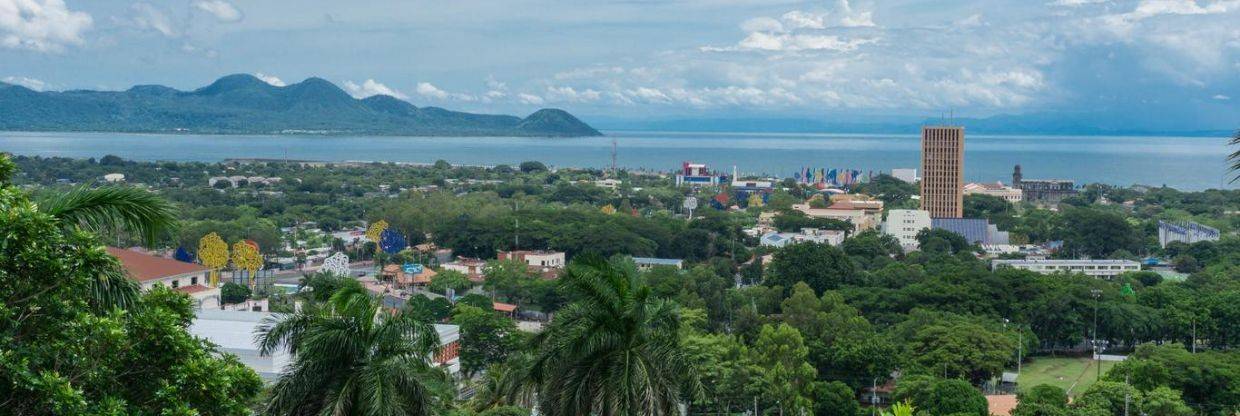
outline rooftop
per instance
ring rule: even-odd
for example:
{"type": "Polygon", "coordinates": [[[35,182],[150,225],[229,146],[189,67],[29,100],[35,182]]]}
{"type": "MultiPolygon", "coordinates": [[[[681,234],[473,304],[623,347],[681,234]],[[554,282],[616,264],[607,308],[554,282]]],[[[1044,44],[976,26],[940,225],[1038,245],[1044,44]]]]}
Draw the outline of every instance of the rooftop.
{"type": "Polygon", "coordinates": [[[107,252],[118,259],[130,277],[138,281],[143,282],[192,273],[196,273],[208,271],[207,267],[197,264],[184,262],[134,251],[113,247],[107,247],[107,252]]]}

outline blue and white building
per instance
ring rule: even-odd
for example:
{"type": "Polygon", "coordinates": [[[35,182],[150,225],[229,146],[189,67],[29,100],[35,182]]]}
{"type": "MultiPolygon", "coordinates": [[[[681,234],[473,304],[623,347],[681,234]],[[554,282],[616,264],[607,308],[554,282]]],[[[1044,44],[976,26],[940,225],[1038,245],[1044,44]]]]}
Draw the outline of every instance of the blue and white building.
{"type": "Polygon", "coordinates": [[[1159,221],[1159,226],[1158,230],[1160,247],[1165,248],[1170,242],[1182,242],[1188,244],[1204,241],[1218,241],[1221,236],[1220,230],[1193,222],[1189,221],[1177,222],[1171,222],[1159,221]]]}

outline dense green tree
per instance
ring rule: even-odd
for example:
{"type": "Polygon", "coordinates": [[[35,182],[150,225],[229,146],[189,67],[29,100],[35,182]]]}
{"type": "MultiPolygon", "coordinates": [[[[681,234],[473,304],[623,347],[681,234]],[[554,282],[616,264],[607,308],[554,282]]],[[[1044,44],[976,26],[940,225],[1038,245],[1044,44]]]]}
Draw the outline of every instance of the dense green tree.
{"type": "Polygon", "coordinates": [[[77,414],[201,414],[245,415],[262,382],[233,356],[217,351],[213,345],[191,335],[187,329],[194,315],[188,296],[160,286],[142,295],[93,235],[81,229],[123,229],[138,236],[172,222],[171,212],[162,212],[166,204],[132,190],[93,195],[85,191],[64,198],[59,206],[36,206],[24,192],[10,184],[14,168],[6,155],[0,154],[0,273],[0,391],[0,413],[27,415],[77,414]]]}
{"type": "Polygon", "coordinates": [[[941,379],[930,376],[906,376],[897,382],[896,389],[893,393],[893,398],[898,401],[908,401],[916,407],[918,415],[932,416],[937,415],[968,414],[968,415],[985,416],[989,414],[987,401],[980,391],[966,381],[959,379],[941,379]]]}
{"type": "Polygon", "coordinates": [[[539,409],[549,415],[575,415],[592,413],[606,415],[646,415],[674,413],[681,398],[701,395],[701,386],[688,362],[682,347],[679,315],[675,303],[654,297],[632,269],[607,262],[593,255],[576,258],[559,278],[573,301],[558,312],[552,322],[540,336],[540,350],[532,377],[541,384],[539,409]]]}
{"type": "Polygon", "coordinates": [[[920,250],[926,253],[947,254],[961,253],[967,251],[971,248],[972,244],[961,235],[944,229],[926,229],[919,232],[916,237],[920,250]]]}
{"type": "Polygon", "coordinates": [[[812,410],[813,387],[817,372],[808,361],[809,348],[805,346],[803,337],[796,328],[783,323],[776,325],[766,325],[762,327],[751,351],[754,363],[765,370],[762,374],[765,401],[770,402],[782,412],[795,413],[812,410]]]}
{"type": "Polygon", "coordinates": [[[1104,258],[1121,249],[1136,252],[1140,251],[1140,236],[1122,214],[1090,208],[1071,208],[1065,210],[1063,216],[1063,229],[1066,231],[1064,253],[1074,256],[1088,256],[1104,258]]]}
{"type": "Polygon", "coordinates": [[[819,382],[814,384],[813,411],[814,416],[856,416],[860,414],[861,410],[852,387],[839,381],[819,382]]]}
{"type": "Polygon", "coordinates": [[[775,253],[773,260],[767,269],[766,285],[776,285],[791,288],[796,282],[805,282],[817,293],[838,288],[845,283],[856,281],[858,274],[852,262],[843,251],[838,248],[825,244],[806,242],[783,247],[775,253]]]}
{"type": "Polygon", "coordinates": [[[453,309],[451,322],[460,327],[460,356],[462,371],[467,377],[472,376],[489,365],[505,361],[508,355],[517,349],[519,341],[514,321],[498,314],[489,308],[484,309],[466,304],[458,303],[453,309]]]}
{"type": "Polygon", "coordinates": [[[467,276],[460,272],[455,270],[445,270],[440,271],[432,277],[428,288],[437,293],[446,294],[448,289],[461,293],[473,287],[473,283],[468,280],[467,276]]]}
{"type": "Polygon", "coordinates": [[[1041,384],[1017,393],[1018,403],[1012,412],[1012,416],[1066,416],[1068,412],[1068,396],[1062,388],[1045,384],[1041,384]]]}

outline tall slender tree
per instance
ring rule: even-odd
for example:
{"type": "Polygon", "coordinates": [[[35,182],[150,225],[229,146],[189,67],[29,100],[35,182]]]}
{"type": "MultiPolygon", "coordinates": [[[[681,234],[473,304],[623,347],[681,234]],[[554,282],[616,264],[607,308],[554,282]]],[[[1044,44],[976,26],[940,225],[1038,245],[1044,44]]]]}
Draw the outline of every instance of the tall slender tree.
{"type": "Polygon", "coordinates": [[[254,335],[265,356],[285,347],[293,356],[293,361],[272,388],[265,412],[270,415],[429,415],[441,407],[448,380],[443,371],[433,365],[431,359],[438,345],[438,337],[432,325],[407,308],[393,313],[385,309],[376,298],[355,289],[343,288],[323,304],[310,304],[299,313],[275,315],[264,320],[254,335]]]}
{"type": "MultiPolygon", "coordinates": [[[[1238,149],[1229,155],[1228,160],[1231,164],[1229,168],[1230,172],[1234,175],[1230,182],[1234,183],[1235,181],[1240,180],[1240,149],[1238,149]]],[[[1229,144],[1232,146],[1240,146],[1240,130],[1237,130],[1234,135],[1229,144]]]]}
{"type": "Polygon", "coordinates": [[[540,349],[531,375],[539,386],[539,412],[552,416],[569,415],[653,415],[676,414],[680,403],[701,395],[702,388],[681,347],[679,310],[675,303],[652,296],[650,288],[641,281],[633,268],[610,263],[597,256],[583,256],[569,265],[560,282],[574,301],[558,312],[550,327],[539,336],[540,349]]]}

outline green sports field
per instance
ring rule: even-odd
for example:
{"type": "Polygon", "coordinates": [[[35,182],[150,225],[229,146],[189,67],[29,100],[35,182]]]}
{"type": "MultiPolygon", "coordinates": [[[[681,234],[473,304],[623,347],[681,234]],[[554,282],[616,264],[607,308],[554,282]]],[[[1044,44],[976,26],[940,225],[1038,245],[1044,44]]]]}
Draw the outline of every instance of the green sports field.
{"type": "MultiPolygon", "coordinates": [[[[1061,387],[1072,395],[1078,395],[1095,382],[1097,371],[1092,360],[1085,358],[1039,357],[1025,364],[1017,380],[1019,387],[1025,389],[1041,384],[1047,384],[1061,387]]],[[[1102,366],[1103,375],[1116,363],[1103,361],[1102,366]]]]}

